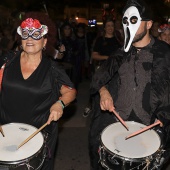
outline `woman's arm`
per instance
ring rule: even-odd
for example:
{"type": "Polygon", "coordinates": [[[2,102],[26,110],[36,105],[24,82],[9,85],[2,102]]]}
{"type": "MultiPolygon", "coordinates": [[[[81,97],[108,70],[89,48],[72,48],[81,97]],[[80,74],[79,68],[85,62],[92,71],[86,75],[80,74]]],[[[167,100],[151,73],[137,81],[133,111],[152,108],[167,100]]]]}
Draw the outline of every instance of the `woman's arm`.
{"type": "Polygon", "coordinates": [[[109,56],[103,55],[101,55],[97,52],[92,52],[92,59],[95,60],[104,60],[108,59],[109,56]]]}
{"type": "Polygon", "coordinates": [[[70,104],[76,97],[76,90],[67,86],[63,85],[62,85],[60,90],[61,96],[59,99],[62,100],[65,105],[66,106],[70,104]]]}
{"type": "Polygon", "coordinates": [[[62,84],[60,91],[61,96],[58,101],[57,101],[51,106],[50,110],[50,114],[49,118],[47,122],[49,125],[51,122],[52,121],[56,121],[60,118],[62,117],[63,113],[63,109],[71,103],[76,97],[76,90],[73,88],[63,85],[62,84]]]}

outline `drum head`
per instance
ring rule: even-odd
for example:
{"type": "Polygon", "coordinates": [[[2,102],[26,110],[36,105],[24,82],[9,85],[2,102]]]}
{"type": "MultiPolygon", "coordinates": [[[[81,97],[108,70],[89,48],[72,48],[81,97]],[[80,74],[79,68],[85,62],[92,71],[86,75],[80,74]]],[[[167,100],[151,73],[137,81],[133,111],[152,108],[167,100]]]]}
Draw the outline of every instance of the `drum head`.
{"type": "Polygon", "coordinates": [[[23,160],[32,156],[43,147],[44,139],[42,133],[40,132],[31,139],[25,144],[18,149],[17,148],[23,141],[37,130],[38,129],[30,125],[19,123],[9,123],[11,124],[6,124],[2,126],[3,132],[4,130],[5,137],[3,137],[0,133],[0,162],[3,161],[7,162],[23,160]]]}
{"type": "Polygon", "coordinates": [[[148,130],[140,134],[126,140],[125,138],[132,133],[145,127],[147,127],[145,125],[135,122],[131,121],[127,121],[126,123],[129,128],[129,131],[119,122],[110,125],[104,129],[102,133],[101,138],[102,143],[107,150],[120,156],[128,158],[141,158],[149,156],[156,152],[159,148],[161,144],[159,136],[154,130],[148,130]]]}

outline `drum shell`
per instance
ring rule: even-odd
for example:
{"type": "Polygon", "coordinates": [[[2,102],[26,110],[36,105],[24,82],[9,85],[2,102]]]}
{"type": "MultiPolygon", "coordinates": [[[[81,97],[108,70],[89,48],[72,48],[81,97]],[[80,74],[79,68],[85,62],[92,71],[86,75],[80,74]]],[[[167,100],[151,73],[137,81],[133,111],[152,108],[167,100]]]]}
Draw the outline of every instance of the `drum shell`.
{"type": "Polygon", "coordinates": [[[12,162],[8,161],[0,161],[0,170],[1,170],[2,167],[3,169],[4,170],[28,170],[28,166],[33,167],[34,167],[34,169],[38,170],[42,167],[45,157],[46,149],[44,144],[39,151],[35,154],[30,157],[29,158],[17,161],[10,161],[12,162]]]}
{"type": "MultiPolygon", "coordinates": [[[[100,152],[99,150],[100,158],[100,162],[103,167],[108,170],[129,170],[134,169],[134,168],[139,170],[144,168],[144,166],[145,168],[147,163],[146,158],[144,159],[145,158],[137,159],[131,159],[123,157],[120,156],[115,154],[116,153],[110,153],[112,152],[108,151],[106,147],[102,146],[100,146],[100,152]]],[[[150,159],[150,161],[154,159],[154,157],[152,156],[148,159],[150,159]]],[[[154,165],[150,164],[149,167],[151,167],[154,165]]],[[[158,150],[157,153],[159,152],[158,150]]]]}

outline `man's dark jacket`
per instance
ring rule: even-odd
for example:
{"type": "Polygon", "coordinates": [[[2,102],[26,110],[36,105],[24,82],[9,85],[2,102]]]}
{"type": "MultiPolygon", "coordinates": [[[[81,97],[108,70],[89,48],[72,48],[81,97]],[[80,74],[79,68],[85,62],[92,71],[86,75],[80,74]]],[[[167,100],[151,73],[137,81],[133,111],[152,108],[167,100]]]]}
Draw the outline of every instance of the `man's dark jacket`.
{"type": "MultiPolygon", "coordinates": [[[[156,39],[152,47],[143,47],[148,49],[153,55],[153,62],[151,72],[151,89],[149,98],[150,102],[151,112],[151,124],[156,120],[154,119],[159,119],[163,124],[162,130],[166,136],[165,140],[168,145],[170,136],[170,48],[167,44],[162,41],[156,39]]],[[[100,117],[102,112],[99,108],[99,101],[99,96],[98,91],[102,86],[106,86],[113,98],[113,101],[116,102],[117,98],[120,81],[118,73],[118,69],[119,69],[122,63],[130,57],[130,54],[135,47],[132,47],[129,52],[125,53],[122,48],[119,50],[108,59],[100,68],[93,77],[90,89],[91,95],[94,96],[93,112],[92,125],[94,120],[98,120],[95,118],[100,117]]],[[[104,115],[102,120],[104,123],[104,115]]]]}

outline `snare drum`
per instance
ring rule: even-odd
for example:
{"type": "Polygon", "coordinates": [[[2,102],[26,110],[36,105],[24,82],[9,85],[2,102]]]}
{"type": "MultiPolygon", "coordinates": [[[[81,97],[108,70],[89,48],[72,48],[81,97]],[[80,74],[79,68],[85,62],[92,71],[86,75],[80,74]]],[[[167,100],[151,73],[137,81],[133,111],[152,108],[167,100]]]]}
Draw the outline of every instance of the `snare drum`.
{"type": "Polygon", "coordinates": [[[160,156],[161,148],[161,141],[159,136],[155,130],[151,129],[144,132],[140,134],[126,140],[125,138],[132,133],[136,131],[145,127],[147,127],[145,125],[135,122],[131,121],[127,121],[126,123],[129,128],[129,132],[120,122],[114,123],[110,125],[104,129],[101,135],[101,145],[99,149],[100,159],[101,164],[105,169],[110,170],[121,170],[119,169],[128,170],[133,170],[135,169],[142,170],[149,167],[153,164],[153,160],[155,160],[157,156],[160,156]]]}
{"type": "Polygon", "coordinates": [[[45,158],[44,138],[41,132],[40,132],[31,139],[21,147],[18,150],[17,148],[22,142],[37,130],[38,129],[30,125],[21,123],[11,123],[9,124],[2,125],[3,132],[4,130],[5,137],[3,137],[0,133],[0,169],[7,170],[13,170],[11,169],[18,170],[30,170],[32,169],[37,170],[41,168],[45,158]]]}

